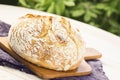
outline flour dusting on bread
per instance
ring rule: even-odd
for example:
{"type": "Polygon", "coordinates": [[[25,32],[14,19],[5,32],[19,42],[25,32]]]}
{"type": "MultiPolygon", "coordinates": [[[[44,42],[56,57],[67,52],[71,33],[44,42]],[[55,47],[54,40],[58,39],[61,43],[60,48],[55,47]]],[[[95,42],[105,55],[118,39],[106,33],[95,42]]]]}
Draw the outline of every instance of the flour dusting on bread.
{"type": "Polygon", "coordinates": [[[18,55],[31,62],[39,66],[59,71],[64,71],[76,69],[79,66],[80,62],[82,59],[85,47],[84,43],[77,30],[73,28],[68,20],[62,17],[45,16],[39,15],[28,14],[24,16],[20,18],[19,18],[18,22],[10,28],[9,35],[9,43],[11,47],[18,55]]]}

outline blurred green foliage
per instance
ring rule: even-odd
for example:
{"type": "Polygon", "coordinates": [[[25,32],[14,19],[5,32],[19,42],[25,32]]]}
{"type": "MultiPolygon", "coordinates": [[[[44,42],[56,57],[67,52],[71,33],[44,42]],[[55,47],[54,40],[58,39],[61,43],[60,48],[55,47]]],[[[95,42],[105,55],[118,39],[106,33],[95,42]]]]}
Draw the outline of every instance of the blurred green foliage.
{"type": "Polygon", "coordinates": [[[120,0],[19,0],[19,5],[25,7],[34,9],[48,12],[64,16],[68,17],[84,22],[103,29],[108,31],[117,35],[120,35],[120,0]]]}

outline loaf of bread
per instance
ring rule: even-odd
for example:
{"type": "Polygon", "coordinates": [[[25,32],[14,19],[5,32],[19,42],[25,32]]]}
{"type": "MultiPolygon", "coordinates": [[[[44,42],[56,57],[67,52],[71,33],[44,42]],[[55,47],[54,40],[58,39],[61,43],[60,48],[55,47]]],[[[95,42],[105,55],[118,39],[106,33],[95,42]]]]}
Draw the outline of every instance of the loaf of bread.
{"type": "Polygon", "coordinates": [[[13,25],[11,26],[8,37],[10,47],[20,56],[24,59],[32,63],[42,67],[59,71],[64,71],[76,69],[80,64],[80,63],[83,58],[83,54],[85,49],[85,45],[77,30],[73,28],[68,20],[62,17],[45,16],[39,15],[28,14],[24,16],[19,18],[17,22],[13,25]]]}

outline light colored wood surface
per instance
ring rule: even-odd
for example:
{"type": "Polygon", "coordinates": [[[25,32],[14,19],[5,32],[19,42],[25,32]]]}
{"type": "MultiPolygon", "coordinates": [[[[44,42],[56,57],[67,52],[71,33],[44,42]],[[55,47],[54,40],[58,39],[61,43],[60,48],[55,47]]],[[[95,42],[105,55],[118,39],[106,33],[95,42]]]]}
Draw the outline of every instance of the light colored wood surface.
{"type": "Polygon", "coordinates": [[[86,51],[84,57],[85,61],[84,59],[81,63],[80,66],[76,69],[71,71],[61,72],[56,71],[40,67],[33,64],[25,60],[16,54],[9,46],[8,42],[7,37],[0,37],[0,47],[7,52],[13,57],[17,60],[24,64],[31,70],[36,74],[41,77],[44,78],[55,78],[59,77],[74,76],[79,76],[86,75],[90,74],[92,69],[91,68],[86,62],[85,60],[87,60],[92,59],[96,59],[101,57],[101,53],[94,49],[90,48],[86,48],[86,51]]]}
{"type": "Polygon", "coordinates": [[[44,80],[42,79],[41,79],[38,77],[34,75],[28,74],[24,72],[11,68],[10,67],[0,66],[0,80],[44,80]]]}

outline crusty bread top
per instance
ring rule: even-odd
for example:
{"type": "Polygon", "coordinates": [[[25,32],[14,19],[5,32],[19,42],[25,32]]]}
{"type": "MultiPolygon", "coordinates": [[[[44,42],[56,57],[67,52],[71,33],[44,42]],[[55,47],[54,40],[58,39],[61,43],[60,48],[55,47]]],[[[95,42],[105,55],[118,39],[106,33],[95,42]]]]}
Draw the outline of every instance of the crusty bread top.
{"type": "Polygon", "coordinates": [[[9,43],[13,50],[19,55],[29,61],[37,65],[51,69],[58,70],[65,70],[63,71],[75,69],[79,65],[75,66],[79,62],[80,62],[82,58],[84,49],[85,48],[83,40],[81,38],[76,30],[72,28],[70,22],[64,18],[62,17],[44,16],[29,14],[28,14],[24,16],[20,18],[19,18],[18,22],[10,28],[9,35],[9,43]]]}

